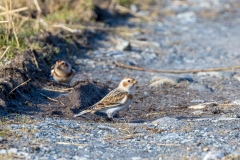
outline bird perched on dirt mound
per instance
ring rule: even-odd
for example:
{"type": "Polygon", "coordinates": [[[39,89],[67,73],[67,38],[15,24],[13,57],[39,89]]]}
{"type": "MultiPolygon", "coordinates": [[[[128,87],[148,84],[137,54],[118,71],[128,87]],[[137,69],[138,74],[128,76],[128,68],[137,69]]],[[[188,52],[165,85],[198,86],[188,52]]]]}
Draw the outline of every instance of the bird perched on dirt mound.
{"type": "Polygon", "coordinates": [[[137,85],[137,81],[133,78],[124,78],[120,83],[118,87],[109,93],[101,100],[92,106],[87,110],[85,110],[74,116],[75,117],[77,117],[86,113],[90,113],[94,114],[95,112],[99,112],[107,114],[108,118],[110,118],[112,119],[113,117],[117,112],[126,108],[131,104],[133,97],[133,88],[136,83],[137,85]]]}
{"type": "Polygon", "coordinates": [[[72,80],[76,73],[75,69],[73,68],[71,64],[66,61],[62,60],[58,60],[55,65],[54,64],[51,68],[51,75],[56,82],[61,83],[69,84],[71,80],[72,80]]]}

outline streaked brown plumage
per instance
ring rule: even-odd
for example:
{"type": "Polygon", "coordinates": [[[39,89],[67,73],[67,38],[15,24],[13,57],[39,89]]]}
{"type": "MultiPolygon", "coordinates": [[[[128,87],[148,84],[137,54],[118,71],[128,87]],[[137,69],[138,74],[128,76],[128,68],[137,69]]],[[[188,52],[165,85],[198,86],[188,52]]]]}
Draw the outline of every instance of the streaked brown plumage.
{"type": "Polygon", "coordinates": [[[137,85],[137,81],[133,78],[124,78],[120,83],[118,87],[109,93],[101,100],[92,106],[87,110],[85,110],[74,116],[75,117],[77,117],[86,113],[90,113],[89,112],[93,114],[96,112],[102,112],[107,114],[109,118],[113,118],[113,117],[117,112],[126,108],[131,104],[133,97],[133,88],[136,83],[137,85]]]}

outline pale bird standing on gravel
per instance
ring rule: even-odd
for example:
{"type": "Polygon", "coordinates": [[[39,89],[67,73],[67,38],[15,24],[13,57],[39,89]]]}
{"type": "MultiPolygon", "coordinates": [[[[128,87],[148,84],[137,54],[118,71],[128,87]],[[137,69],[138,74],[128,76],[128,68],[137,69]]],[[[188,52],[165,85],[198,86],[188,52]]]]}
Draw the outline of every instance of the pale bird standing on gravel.
{"type": "Polygon", "coordinates": [[[105,113],[107,114],[108,118],[113,118],[114,115],[118,113],[117,112],[126,108],[131,104],[133,97],[133,88],[136,83],[137,85],[137,81],[133,78],[124,78],[120,83],[118,87],[109,93],[102,99],[98,102],[92,106],[91,106],[89,110],[85,110],[74,116],[75,117],[77,117],[86,113],[90,113],[89,112],[93,114],[96,112],[100,112],[105,113]]]}
{"type": "Polygon", "coordinates": [[[62,60],[58,60],[55,65],[54,64],[51,68],[51,75],[56,82],[61,83],[69,84],[71,80],[72,80],[76,73],[75,69],[73,68],[71,64],[66,61],[62,60]]]}

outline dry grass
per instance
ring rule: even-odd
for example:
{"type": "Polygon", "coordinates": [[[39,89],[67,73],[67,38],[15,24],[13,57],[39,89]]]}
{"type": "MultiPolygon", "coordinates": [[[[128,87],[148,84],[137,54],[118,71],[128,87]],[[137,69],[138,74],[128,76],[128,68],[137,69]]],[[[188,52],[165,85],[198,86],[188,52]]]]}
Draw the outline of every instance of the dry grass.
{"type": "MultiPolygon", "coordinates": [[[[73,0],[69,1],[63,0],[31,0],[33,1],[25,0],[18,0],[17,4],[14,0],[2,0],[0,3],[0,53],[1,61],[5,60],[5,58],[10,59],[16,54],[25,50],[29,48],[34,50],[33,46],[26,41],[26,37],[37,34],[41,30],[48,30],[54,31],[55,29],[53,26],[60,23],[67,26],[81,23],[83,21],[91,21],[95,19],[96,15],[94,11],[94,5],[103,6],[106,8],[112,7],[118,11],[117,7],[122,6],[127,12],[131,11],[127,8],[133,3],[135,4],[142,10],[148,9],[153,0],[147,0],[143,2],[136,0],[73,0]],[[3,52],[7,50],[6,54],[3,52]]],[[[41,48],[38,44],[34,45],[37,49],[41,48]]],[[[140,17],[140,19],[148,19],[148,17],[140,17]]],[[[136,13],[136,17],[138,17],[136,13]]]]}

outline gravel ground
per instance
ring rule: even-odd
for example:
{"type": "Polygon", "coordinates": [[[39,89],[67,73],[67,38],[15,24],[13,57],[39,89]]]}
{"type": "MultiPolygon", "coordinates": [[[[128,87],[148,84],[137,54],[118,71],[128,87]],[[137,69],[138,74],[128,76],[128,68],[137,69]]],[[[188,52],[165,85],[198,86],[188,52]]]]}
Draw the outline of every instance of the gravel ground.
{"type": "Polygon", "coordinates": [[[49,119],[40,119],[30,124],[12,124],[4,125],[3,128],[12,132],[11,136],[5,139],[1,139],[1,142],[10,144],[7,149],[1,149],[0,153],[4,154],[8,153],[15,158],[36,159],[115,159],[178,159],[203,159],[206,155],[220,158],[240,158],[239,144],[240,142],[239,134],[240,122],[239,118],[214,118],[192,119],[183,119],[181,120],[169,117],[164,117],[153,121],[141,124],[137,123],[114,123],[110,124],[96,123],[82,123],[71,120],[49,119]]]}
{"type": "MultiPolygon", "coordinates": [[[[0,133],[0,159],[39,159],[43,160],[66,159],[130,159],[134,160],[143,159],[202,159],[206,160],[213,159],[240,159],[240,142],[239,89],[240,71],[234,71],[201,73],[193,74],[184,74],[183,77],[189,77],[198,82],[204,81],[204,86],[199,83],[190,83],[188,88],[199,91],[199,98],[192,99],[193,103],[215,102],[218,95],[224,92],[223,98],[217,98],[218,101],[228,101],[235,104],[234,108],[226,105],[223,111],[232,111],[225,114],[214,113],[209,116],[205,115],[205,110],[197,109],[194,116],[162,116],[140,123],[125,123],[103,122],[96,123],[78,120],[54,118],[41,118],[26,116],[11,116],[7,119],[2,118],[0,133]],[[210,95],[208,100],[202,94],[206,92],[210,95]],[[224,88],[218,85],[217,81],[220,81],[224,88]],[[204,116],[198,118],[198,113],[204,116]]],[[[130,41],[132,45],[131,51],[118,51],[109,47],[115,44],[102,42],[103,48],[90,52],[88,60],[75,58],[75,62],[81,62],[78,66],[82,72],[74,79],[100,79],[98,72],[108,76],[101,77],[102,81],[114,81],[114,85],[125,75],[137,78],[140,84],[147,84],[153,77],[165,76],[173,80],[180,77],[177,75],[154,73],[128,70],[106,65],[105,62],[119,61],[129,65],[135,65],[150,69],[166,70],[185,69],[200,69],[233,66],[239,65],[240,53],[240,36],[239,32],[240,20],[240,2],[231,0],[215,0],[207,1],[187,0],[189,1],[166,1],[163,12],[172,11],[170,15],[166,16],[160,21],[148,23],[138,23],[129,21],[127,25],[153,31],[152,33],[137,33],[130,41]],[[93,71],[90,75],[88,71],[93,71]]],[[[92,46],[100,44],[91,43],[92,46]]]]}

